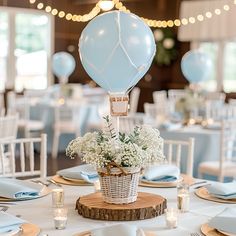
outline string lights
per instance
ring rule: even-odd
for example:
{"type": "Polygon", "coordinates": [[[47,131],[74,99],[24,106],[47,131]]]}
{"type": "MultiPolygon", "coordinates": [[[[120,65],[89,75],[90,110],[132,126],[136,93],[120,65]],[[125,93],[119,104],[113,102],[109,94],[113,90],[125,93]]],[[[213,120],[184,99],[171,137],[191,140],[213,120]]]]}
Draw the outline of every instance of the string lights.
{"type": "MultiPolygon", "coordinates": [[[[201,22],[208,19],[211,19],[214,15],[217,16],[221,15],[224,11],[226,12],[230,10],[233,5],[236,5],[236,0],[232,0],[232,6],[231,6],[227,4],[222,4],[222,6],[219,6],[211,11],[208,11],[203,13],[196,16],[192,16],[187,18],[179,18],[172,20],[173,19],[167,20],[155,20],[142,17],[140,18],[143,20],[151,27],[159,28],[174,27],[174,26],[178,27],[182,25],[184,25],[193,24],[197,22],[201,22]]],[[[48,13],[50,13],[54,16],[58,16],[59,18],[63,18],[69,21],[80,22],[85,22],[89,21],[99,14],[102,11],[107,9],[102,9],[102,4],[100,3],[104,0],[99,0],[98,2],[92,10],[88,13],[83,15],[77,14],[67,13],[63,11],[59,11],[59,10],[36,0],[29,0],[30,5],[31,4],[35,4],[38,10],[43,10],[48,13]]],[[[123,3],[118,0],[110,0],[113,4],[116,9],[122,11],[127,12],[131,12],[127,7],[123,5],[123,3]]]]}

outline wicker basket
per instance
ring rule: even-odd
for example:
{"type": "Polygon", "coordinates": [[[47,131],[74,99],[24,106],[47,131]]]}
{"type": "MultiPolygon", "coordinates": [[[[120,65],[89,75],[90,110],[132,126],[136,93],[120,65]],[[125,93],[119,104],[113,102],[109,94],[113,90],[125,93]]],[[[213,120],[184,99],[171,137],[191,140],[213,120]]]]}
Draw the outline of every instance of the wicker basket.
{"type": "Polygon", "coordinates": [[[113,167],[111,168],[106,168],[100,169],[98,170],[101,187],[101,191],[103,195],[103,200],[108,203],[119,204],[126,204],[137,201],[137,191],[139,179],[140,172],[140,168],[134,167],[136,168],[128,167],[113,167]]]}

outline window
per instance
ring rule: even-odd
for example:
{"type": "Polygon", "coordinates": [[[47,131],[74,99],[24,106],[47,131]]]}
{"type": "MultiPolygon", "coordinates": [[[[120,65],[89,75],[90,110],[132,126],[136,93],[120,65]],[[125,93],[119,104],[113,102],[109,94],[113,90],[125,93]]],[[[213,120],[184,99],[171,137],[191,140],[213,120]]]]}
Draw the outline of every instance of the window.
{"type": "Polygon", "coordinates": [[[226,92],[236,92],[236,41],[232,41],[228,42],[207,42],[199,43],[199,49],[202,50],[207,53],[212,58],[213,64],[213,70],[211,75],[210,76],[209,80],[202,82],[201,85],[206,89],[210,91],[223,90],[226,92]]]}
{"type": "Polygon", "coordinates": [[[53,18],[49,15],[40,11],[18,8],[1,8],[0,10],[0,81],[0,90],[4,90],[6,88],[14,89],[19,92],[25,89],[46,89],[50,83],[50,59],[52,51],[53,29],[53,18]]]}
{"type": "Polygon", "coordinates": [[[4,91],[5,87],[6,80],[7,76],[7,63],[8,45],[8,17],[7,13],[1,12],[0,13],[0,92],[4,91]]]}

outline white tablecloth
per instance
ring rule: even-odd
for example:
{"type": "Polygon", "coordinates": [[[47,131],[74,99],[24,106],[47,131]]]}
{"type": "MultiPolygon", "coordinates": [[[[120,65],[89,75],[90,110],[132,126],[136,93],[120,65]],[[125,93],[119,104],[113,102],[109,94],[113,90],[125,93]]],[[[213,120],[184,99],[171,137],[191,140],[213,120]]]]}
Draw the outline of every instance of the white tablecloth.
{"type": "MultiPolygon", "coordinates": [[[[20,215],[22,219],[24,219],[32,223],[36,224],[41,228],[41,232],[40,236],[67,236],[71,235],[98,227],[107,226],[121,222],[101,221],[84,218],[78,214],[75,208],[75,203],[78,198],[83,195],[88,194],[93,192],[93,186],[63,186],[65,193],[65,206],[69,209],[68,218],[68,223],[66,229],[62,230],[55,230],[52,213],[52,209],[51,194],[42,198],[28,201],[19,202],[15,205],[10,206],[8,212],[14,215],[20,215]]],[[[190,201],[190,211],[187,213],[180,213],[179,218],[178,228],[174,229],[166,229],[164,215],[152,219],[136,221],[129,221],[125,223],[136,225],[148,231],[154,231],[153,235],[162,236],[189,236],[191,232],[200,232],[200,226],[208,221],[212,217],[223,210],[228,205],[216,203],[200,199],[192,191],[190,201]]],[[[168,207],[176,207],[176,188],[146,188],[140,187],[138,191],[149,192],[161,195],[166,198],[168,207]]],[[[235,204],[230,206],[236,206],[235,204]]]]}
{"type": "MultiPolygon", "coordinates": [[[[191,137],[195,138],[194,153],[194,164],[193,173],[194,177],[198,177],[197,174],[198,167],[201,162],[206,161],[219,160],[220,154],[220,132],[219,130],[215,130],[205,129],[200,126],[186,126],[188,127],[184,127],[177,130],[160,130],[161,135],[164,139],[179,140],[187,140],[191,137]]],[[[187,153],[185,149],[183,153],[184,155],[183,159],[185,160],[187,157],[187,153]]],[[[186,161],[183,161],[181,164],[184,169],[186,166],[186,161]]]]}

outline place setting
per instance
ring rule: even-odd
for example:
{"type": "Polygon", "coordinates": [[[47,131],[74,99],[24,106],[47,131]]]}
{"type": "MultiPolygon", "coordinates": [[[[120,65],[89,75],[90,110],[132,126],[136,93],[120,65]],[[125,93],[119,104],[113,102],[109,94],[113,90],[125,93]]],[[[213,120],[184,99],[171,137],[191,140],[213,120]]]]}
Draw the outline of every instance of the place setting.
{"type": "Polygon", "coordinates": [[[156,165],[148,167],[143,170],[143,173],[140,178],[139,186],[146,187],[161,188],[165,188],[176,187],[180,182],[184,182],[189,184],[190,185],[194,184],[195,182],[194,178],[191,177],[185,174],[180,174],[180,170],[177,166],[169,164],[158,164],[160,165],[156,165]]]}
{"type": "Polygon", "coordinates": [[[14,216],[5,212],[0,211],[0,235],[3,236],[36,236],[40,233],[40,229],[37,225],[33,224],[30,223],[24,220],[14,216]]]}
{"type": "Polygon", "coordinates": [[[8,178],[0,178],[0,202],[17,201],[32,200],[38,198],[48,195],[51,191],[51,189],[44,185],[36,183],[29,181],[16,179],[8,178]]]}
{"type": "Polygon", "coordinates": [[[202,225],[201,228],[201,232],[206,236],[235,236],[236,234],[236,227],[235,223],[236,221],[236,207],[232,207],[234,208],[226,208],[221,212],[215,216],[211,219],[210,219],[208,223],[202,225]]]}
{"type": "Polygon", "coordinates": [[[85,164],[81,165],[65,169],[57,171],[57,174],[50,179],[52,180],[59,184],[69,185],[76,186],[85,186],[92,185],[96,182],[98,181],[98,174],[94,167],[92,165],[88,164],[85,164]]]}
{"type": "Polygon", "coordinates": [[[223,183],[217,182],[213,182],[209,184],[196,190],[195,193],[197,196],[203,199],[210,201],[218,202],[221,203],[236,204],[236,182],[223,183]]]}

